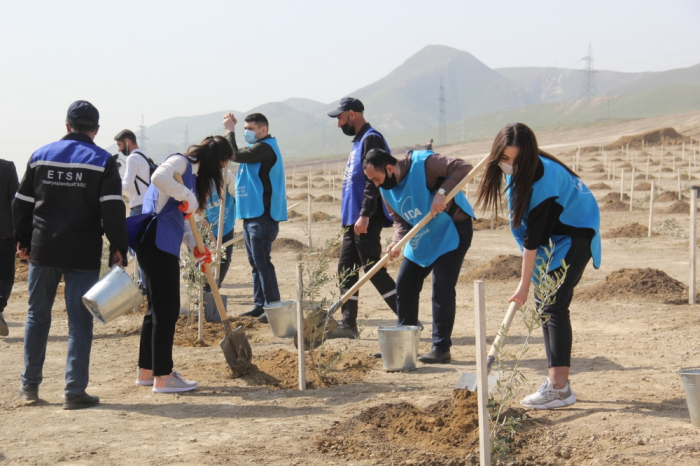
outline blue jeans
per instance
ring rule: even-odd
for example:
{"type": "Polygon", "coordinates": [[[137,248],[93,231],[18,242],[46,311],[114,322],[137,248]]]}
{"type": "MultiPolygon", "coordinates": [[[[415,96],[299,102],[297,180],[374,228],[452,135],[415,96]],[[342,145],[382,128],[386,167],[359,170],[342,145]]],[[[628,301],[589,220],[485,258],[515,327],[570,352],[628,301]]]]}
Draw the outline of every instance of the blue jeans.
{"type": "Polygon", "coordinates": [[[423,267],[404,257],[396,282],[397,289],[398,325],[417,325],[419,309],[419,300],[424,281],[432,270],[432,282],[433,288],[432,301],[433,332],[432,337],[433,347],[443,351],[449,350],[452,345],[451,338],[456,312],[456,285],[464,258],[471,244],[473,234],[471,218],[455,225],[459,235],[459,242],[456,249],[440,256],[428,267],[423,267]]]}
{"type": "MultiPolygon", "coordinates": [[[[146,295],[146,286],[142,268],[137,264],[137,283],[142,293],[146,295]]],[[[143,205],[138,205],[140,206],[132,207],[130,210],[129,216],[131,217],[141,214],[143,205]]],[[[128,249],[133,262],[136,258],[136,254],[134,250],[130,248],[128,249]]]]}
{"type": "Polygon", "coordinates": [[[243,219],[243,232],[247,255],[252,271],[255,307],[260,309],[265,305],[280,300],[278,284],[274,265],[272,264],[270,255],[272,242],[276,239],[279,232],[279,223],[267,214],[251,219],[243,219]]]}
{"type": "Polygon", "coordinates": [[[99,269],[91,270],[71,270],[30,263],[28,276],[29,304],[25,330],[24,360],[25,368],[20,378],[24,385],[39,385],[43,379],[43,367],[51,322],[51,311],[61,276],[65,279],[65,301],[68,318],[68,345],[65,372],[65,394],[84,394],[89,380],[90,351],[93,338],[93,317],[82,303],[82,296],[99,280],[99,269]]]}

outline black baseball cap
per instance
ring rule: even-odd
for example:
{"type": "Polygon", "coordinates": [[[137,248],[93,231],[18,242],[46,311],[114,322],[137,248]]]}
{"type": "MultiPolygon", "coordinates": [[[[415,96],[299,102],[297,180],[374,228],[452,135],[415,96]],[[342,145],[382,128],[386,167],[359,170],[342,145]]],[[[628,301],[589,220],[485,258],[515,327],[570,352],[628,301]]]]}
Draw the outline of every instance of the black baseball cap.
{"type": "Polygon", "coordinates": [[[328,113],[328,117],[334,118],[344,112],[351,110],[362,114],[364,110],[364,106],[361,101],[352,97],[346,97],[341,100],[339,107],[335,110],[328,113]]]}
{"type": "Polygon", "coordinates": [[[88,125],[97,125],[99,122],[99,112],[89,101],[80,100],[72,103],[69,107],[65,121],[77,124],[88,125]]]}

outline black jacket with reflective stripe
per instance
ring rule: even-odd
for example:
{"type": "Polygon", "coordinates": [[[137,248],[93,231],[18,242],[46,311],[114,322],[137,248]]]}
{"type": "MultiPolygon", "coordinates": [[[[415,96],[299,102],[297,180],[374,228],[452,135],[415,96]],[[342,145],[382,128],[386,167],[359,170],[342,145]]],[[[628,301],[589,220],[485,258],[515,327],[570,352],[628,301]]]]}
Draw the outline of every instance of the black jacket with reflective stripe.
{"type": "Polygon", "coordinates": [[[30,159],[25,173],[12,205],[16,240],[30,251],[30,260],[36,264],[78,270],[99,269],[102,250],[102,234],[106,235],[110,245],[110,256],[118,249],[126,260],[127,247],[126,210],[121,191],[121,181],[115,159],[108,152],[98,147],[88,136],[78,133],[69,133],[59,141],[47,145],[36,151],[30,159]]]}

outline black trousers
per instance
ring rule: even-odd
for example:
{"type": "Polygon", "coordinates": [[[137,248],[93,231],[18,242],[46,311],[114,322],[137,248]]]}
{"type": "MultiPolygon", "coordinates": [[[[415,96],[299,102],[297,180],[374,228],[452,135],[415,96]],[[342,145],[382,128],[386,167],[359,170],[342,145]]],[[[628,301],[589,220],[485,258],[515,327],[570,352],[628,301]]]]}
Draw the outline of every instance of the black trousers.
{"type": "Polygon", "coordinates": [[[419,312],[419,300],[425,278],[432,272],[432,316],[433,324],[432,347],[444,351],[449,350],[452,345],[451,339],[456,313],[456,287],[463,261],[466,254],[471,245],[473,235],[472,218],[455,225],[459,236],[459,242],[457,248],[440,256],[429,267],[423,267],[404,257],[397,279],[398,313],[398,325],[417,325],[419,312]]]}
{"type": "Polygon", "coordinates": [[[180,285],[179,268],[179,261],[176,256],[158,249],[155,243],[155,238],[158,225],[156,218],[145,233],[138,233],[142,240],[136,246],[136,253],[145,277],[148,301],[148,309],[143,322],[141,333],[138,364],[140,368],[152,370],[155,376],[164,376],[170,374],[173,368],[172,351],[176,323],[179,316],[180,304],[179,289],[180,285]]]}
{"type": "MultiPolygon", "coordinates": [[[[380,233],[383,227],[383,212],[381,217],[376,215],[371,217],[366,234],[356,235],[354,231],[354,225],[350,225],[343,236],[340,256],[338,264],[338,273],[342,275],[345,271],[349,271],[363,266],[366,273],[381,259],[382,249],[380,233]]],[[[387,304],[395,314],[397,313],[396,296],[396,284],[384,267],[373,276],[370,280],[387,304]]],[[[342,307],[343,322],[346,326],[355,327],[357,322],[359,290],[342,307]]],[[[357,273],[345,279],[340,288],[343,293],[356,284],[359,278],[357,273]]]]}
{"type": "Polygon", "coordinates": [[[13,237],[7,238],[0,238],[0,313],[4,310],[7,305],[13,287],[15,275],[15,241],[13,237]]]}
{"type": "MultiPolygon", "coordinates": [[[[574,289],[578,284],[591,257],[591,238],[572,238],[572,244],[564,259],[568,267],[564,282],[558,290],[555,296],[555,303],[544,307],[542,313],[550,317],[542,326],[546,356],[549,368],[553,367],[570,366],[572,343],[572,332],[569,308],[574,293],[574,289]]],[[[559,268],[550,271],[550,275],[560,270],[559,268]]]]}

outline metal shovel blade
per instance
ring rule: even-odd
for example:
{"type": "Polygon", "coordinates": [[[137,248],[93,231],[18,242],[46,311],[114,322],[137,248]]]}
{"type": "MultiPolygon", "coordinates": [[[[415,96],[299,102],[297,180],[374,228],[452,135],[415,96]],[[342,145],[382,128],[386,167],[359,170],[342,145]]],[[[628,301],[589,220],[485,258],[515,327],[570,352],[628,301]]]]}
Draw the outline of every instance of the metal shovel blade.
{"type": "MultiPolygon", "coordinates": [[[[461,389],[466,389],[473,392],[477,391],[477,373],[465,373],[467,372],[461,374],[461,375],[454,388],[461,389]]],[[[495,388],[498,381],[499,380],[497,376],[488,376],[488,391],[489,393],[495,388]]]]}
{"type": "Polygon", "coordinates": [[[252,358],[252,350],[246,335],[241,325],[224,336],[220,343],[222,351],[229,366],[234,373],[240,370],[242,366],[248,366],[252,358]]]}

